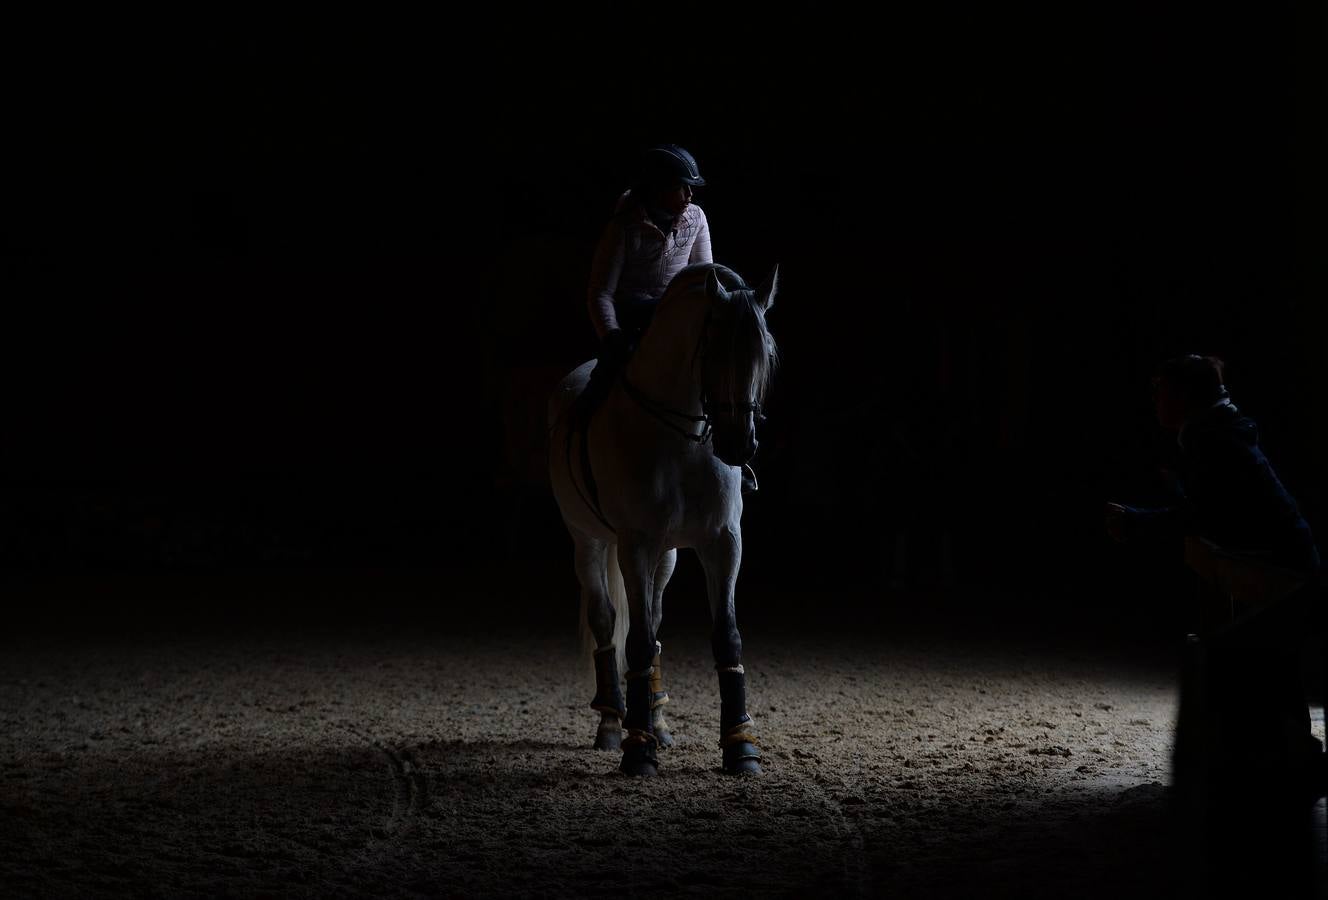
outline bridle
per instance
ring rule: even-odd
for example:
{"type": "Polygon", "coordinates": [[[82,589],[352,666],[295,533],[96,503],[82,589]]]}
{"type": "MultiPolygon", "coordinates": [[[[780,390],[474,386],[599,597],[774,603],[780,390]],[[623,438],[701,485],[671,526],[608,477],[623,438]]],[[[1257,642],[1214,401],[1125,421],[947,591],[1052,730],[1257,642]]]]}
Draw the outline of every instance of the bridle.
{"type": "Polygon", "coordinates": [[[725,401],[711,401],[707,385],[708,350],[713,313],[713,299],[692,357],[691,368],[694,374],[699,360],[701,366],[700,393],[702,412],[699,416],[673,409],[650,398],[629,380],[625,366],[620,376],[624,389],[631,398],[664,425],[686,439],[699,445],[708,443],[713,435],[713,416],[717,414],[752,413],[758,423],[764,420],[761,405],[754,401],[736,404],[725,401]],[[701,430],[698,434],[690,429],[697,424],[701,424],[701,430]],[[689,423],[686,427],[679,422],[689,423]]]}

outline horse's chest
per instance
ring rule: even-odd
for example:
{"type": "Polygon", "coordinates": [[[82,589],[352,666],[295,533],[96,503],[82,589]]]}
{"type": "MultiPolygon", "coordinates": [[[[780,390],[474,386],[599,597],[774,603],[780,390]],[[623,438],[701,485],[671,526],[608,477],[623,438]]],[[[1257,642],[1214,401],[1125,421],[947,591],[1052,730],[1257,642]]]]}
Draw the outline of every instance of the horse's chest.
{"type": "Polygon", "coordinates": [[[671,530],[679,537],[691,534],[707,533],[715,528],[717,523],[728,522],[731,517],[732,503],[725,485],[718,480],[712,471],[681,473],[674,484],[670,520],[671,530]]]}

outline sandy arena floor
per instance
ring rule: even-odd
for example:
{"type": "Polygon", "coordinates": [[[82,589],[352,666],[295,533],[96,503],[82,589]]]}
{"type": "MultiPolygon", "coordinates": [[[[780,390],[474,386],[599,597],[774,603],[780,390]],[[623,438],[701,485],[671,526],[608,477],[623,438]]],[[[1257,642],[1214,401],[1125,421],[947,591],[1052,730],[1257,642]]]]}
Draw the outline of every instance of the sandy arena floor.
{"type": "Polygon", "coordinates": [[[1157,660],[1124,662],[1107,651],[1054,652],[980,641],[745,633],[750,705],[766,755],[763,777],[735,780],[718,772],[717,692],[705,634],[670,635],[665,628],[665,669],[677,746],[664,754],[660,778],[628,780],[616,773],[617,756],[593,751],[592,675],[570,635],[434,637],[382,629],[362,635],[44,641],[11,646],[0,664],[0,842],[0,882],[7,896],[621,895],[623,890],[744,897],[776,895],[1107,896],[1169,894],[1166,785],[1175,705],[1174,672],[1157,660]]]}

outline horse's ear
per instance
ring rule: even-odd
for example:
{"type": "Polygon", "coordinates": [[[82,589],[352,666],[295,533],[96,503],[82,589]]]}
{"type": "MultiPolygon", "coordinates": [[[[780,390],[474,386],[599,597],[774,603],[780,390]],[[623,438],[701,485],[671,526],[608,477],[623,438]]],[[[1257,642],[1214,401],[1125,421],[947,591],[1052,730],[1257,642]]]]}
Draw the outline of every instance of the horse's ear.
{"type": "Polygon", "coordinates": [[[757,290],[758,302],[766,313],[772,308],[778,288],[778,274],[779,268],[777,264],[757,290]]]}
{"type": "Polygon", "coordinates": [[[719,279],[715,268],[711,268],[708,273],[706,281],[707,294],[714,299],[718,301],[727,303],[730,299],[729,293],[723,286],[719,279]]]}

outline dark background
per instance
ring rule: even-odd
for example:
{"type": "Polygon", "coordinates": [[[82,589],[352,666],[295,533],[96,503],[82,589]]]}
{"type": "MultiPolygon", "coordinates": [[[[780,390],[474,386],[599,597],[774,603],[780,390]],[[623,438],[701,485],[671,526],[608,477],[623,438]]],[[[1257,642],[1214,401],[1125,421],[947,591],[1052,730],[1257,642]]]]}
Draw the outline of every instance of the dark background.
{"type": "MultiPolygon", "coordinates": [[[[543,478],[542,404],[556,378],[594,352],[583,296],[593,248],[640,147],[671,140],[692,149],[709,184],[697,195],[712,223],[717,258],[754,282],[779,263],[783,288],[769,322],[784,354],[755,463],[763,488],[747,503],[743,603],[828,616],[929,603],[1168,633],[1181,624],[1167,599],[1186,584],[1170,549],[1118,549],[1102,537],[1103,500],[1148,500],[1171,444],[1151,422],[1147,375],[1159,359],[1189,350],[1224,356],[1234,400],[1261,424],[1263,445],[1319,535],[1328,534],[1325,326],[1323,13],[1315,3],[1227,11],[1206,6],[854,18],[764,12],[724,28],[680,8],[641,24],[604,11],[546,22],[320,23],[279,30],[258,22],[13,33],[2,226],[4,425],[0,555],[10,587],[71,577],[295,575],[387,572],[470,585],[574,617],[570,546],[543,478]]],[[[679,567],[681,592],[698,588],[694,561],[679,567]]],[[[131,613],[130,601],[98,609],[107,622],[131,613]]],[[[471,604],[469,587],[434,603],[471,604]]]]}

